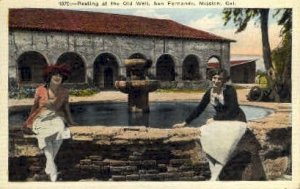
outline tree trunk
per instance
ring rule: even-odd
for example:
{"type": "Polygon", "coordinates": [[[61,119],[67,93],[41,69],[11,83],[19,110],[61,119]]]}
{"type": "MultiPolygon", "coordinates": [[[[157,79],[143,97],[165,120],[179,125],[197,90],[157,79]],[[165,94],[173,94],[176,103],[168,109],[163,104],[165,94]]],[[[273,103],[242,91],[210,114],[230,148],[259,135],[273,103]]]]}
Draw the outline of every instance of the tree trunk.
{"type": "Polygon", "coordinates": [[[269,42],[268,29],[268,23],[269,9],[260,9],[259,12],[260,12],[261,26],[262,42],[263,52],[263,56],[265,68],[267,72],[269,80],[268,85],[270,86],[268,86],[271,90],[271,92],[269,96],[269,99],[273,101],[278,102],[280,101],[280,98],[278,92],[279,88],[278,87],[278,83],[276,82],[276,78],[275,71],[272,64],[271,57],[271,50],[269,42]]]}
{"type": "Polygon", "coordinates": [[[271,68],[273,68],[271,58],[271,51],[269,42],[268,27],[268,23],[269,9],[260,9],[261,21],[261,27],[262,41],[263,53],[263,57],[265,68],[267,71],[271,68]]]}

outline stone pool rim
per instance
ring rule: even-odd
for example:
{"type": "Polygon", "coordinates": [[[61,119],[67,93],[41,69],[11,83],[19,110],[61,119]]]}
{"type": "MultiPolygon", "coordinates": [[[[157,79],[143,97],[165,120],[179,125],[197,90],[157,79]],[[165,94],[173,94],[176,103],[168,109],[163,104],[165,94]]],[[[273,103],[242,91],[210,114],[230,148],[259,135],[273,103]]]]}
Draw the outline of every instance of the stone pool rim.
{"type": "MultiPolygon", "coordinates": [[[[93,125],[87,124],[82,124],[81,122],[81,124],[73,126],[71,127],[90,127],[88,126],[95,127],[110,127],[108,128],[115,127],[126,128],[137,127],[144,128],[144,127],[149,129],[153,128],[162,129],[173,129],[170,127],[156,127],[140,125],[121,125],[115,124],[109,125],[101,124],[91,124],[93,125]]],[[[74,106],[83,105],[91,105],[108,104],[112,104],[116,105],[121,104],[126,106],[127,102],[125,101],[112,101],[108,100],[110,101],[89,101],[71,102],[70,105],[76,105],[74,106]]],[[[265,117],[261,117],[253,118],[247,121],[249,124],[249,122],[262,120],[267,117],[275,113],[276,113],[276,109],[262,106],[245,104],[240,104],[240,106],[247,107],[260,108],[266,111],[266,115],[263,116],[265,117]]],[[[153,103],[157,104],[161,103],[170,104],[182,103],[191,104],[198,104],[198,102],[189,100],[181,100],[179,101],[153,101],[149,103],[150,107],[153,103]]],[[[9,111],[8,115],[9,115],[11,111],[12,113],[16,111],[17,112],[30,109],[31,105],[15,105],[17,106],[13,106],[9,107],[9,111]]],[[[13,127],[8,126],[10,130],[16,130],[21,129],[17,126],[13,127]]],[[[193,125],[195,126],[189,126],[192,128],[198,128],[200,127],[193,125]]],[[[150,109],[150,113],[151,115],[151,111],[150,109]]]]}
{"type": "MultiPolygon", "coordinates": [[[[118,103],[127,103],[127,101],[120,101],[106,100],[104,101],[86,101],[70,102],[70,105],[91,105],[97,103],[101,104],[118,103]]],[[[272,111],[272,113],[270,114],[268,114],[268,116],[278,111],[278,109],[274,107],[269,107],[262,105],[252,105],[248,103],[241,103],[238,105],[242,106],[246,106],[265,109],[272,111]]],[[[8,111],[19,111],[33,107],[32,106],[32,104],[23,104],[19,105],[12,105],[8,107],[8,111]]],[[[175,103],[179,102],[180,103],[197,103],[197,101],[193,100],[176,100],[175,102],[173,101],[150,101],[149,104],[154,103],[175,103]]]]}
{"type": "MultiPolygon", "coordinates": [[[[271,109],[273,112],[267,116],[262,118],[248,121],[248,128],[252,127],[269,128],[267,127],[276,128],[282,128],[291,127],[292,123],[291,120],[292,110],[293,108],[292,103],[261,102],[254,102],[246,100],[247,89],[242,90],[238,90],[237,92],[240,105],[251,106],[263,108],[271,109]]],[[[127,102],[127,95],[119,92],[107,92],[103,92],[89,97],[81,97],[71,96],[69,101],[71,105],[75,105],[95,103],[99,102],[102,103],[122,103],[127,102]]],[[[166,93],[154,92],[151,96],[150,94],[149,102],[199,102],[199,100],[204,95],[201,93],[166,93]]],[[[25,99],[8,99],[8,111],[19,111],[25,108],[30,108],[33,103],[33,98],[29,98],[25,99]]]]}

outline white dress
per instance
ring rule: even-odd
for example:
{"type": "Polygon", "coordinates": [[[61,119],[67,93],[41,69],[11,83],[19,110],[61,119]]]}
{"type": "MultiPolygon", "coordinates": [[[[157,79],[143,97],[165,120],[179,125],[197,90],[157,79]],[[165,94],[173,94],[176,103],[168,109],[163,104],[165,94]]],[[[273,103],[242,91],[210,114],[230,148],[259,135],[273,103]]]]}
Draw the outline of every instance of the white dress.
{"type": "MultiPolygon", "coordinates": [[[[214,120],[214,121],[200,127],[200,133],[201,131],[200,140],[201,144],[204,152],[206,153],[222,164],[225,165],[230,158],[238,143],[242,137],[245,133],[247,128],[247,122],[237,121],[222,120],[218,121],[214,120]]],[[[224,100],[223,93],[219,95],[214,95],[216,94],[211,93],[211,97],[210,104],[215,105],[216,97],[220,103],[224,104],[224,100]]]]}
{"type": "Polygon", "coordinates": [[[204,152],[208,154],[220,163],[225,165],[230,158],[238,143],[246,131],[246,123],[239,121],[227,121],[221,120],[223,121],[214,121],[205,125],[200,128],[201,134],[200,139],[202,147],[204,152]]]}
{"type": "Polygon", "coordinates": [[[51,136],[56,135],[55,139],[58,140],[67,139],[71,137],[70,135],[70,131],[69,129],[65,127],[65,123],[64,119],[60,116],[57,115],[54,111],[47,109],[45,109],[39,114],[33,123],[33,129],[32,129],[35,134],[38,141],[38,145],[40,149],[43,149],[46,145],[46,138],[51,136]]]}

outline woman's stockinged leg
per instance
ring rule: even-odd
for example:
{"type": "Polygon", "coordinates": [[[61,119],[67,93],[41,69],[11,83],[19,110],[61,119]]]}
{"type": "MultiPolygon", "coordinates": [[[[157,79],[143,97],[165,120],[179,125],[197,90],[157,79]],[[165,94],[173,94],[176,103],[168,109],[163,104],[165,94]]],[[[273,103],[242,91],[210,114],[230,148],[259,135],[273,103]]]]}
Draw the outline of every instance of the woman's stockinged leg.
{"type": "Polygon", "coordinates": [[[46,159],[46,165],[45,172],[50,175],[51,182],[52,181],[56,181],[57,177],[57,171],[56,166],[54,161],[53,150],[53,146],[52,142],[48,141],[50,142],[45,143],[47,144],[45,148],[44,147],[44,152],[46,159]]]}
{"type": "Polygon", "coordinates": [[[55,158],[59,150],[62,143],[62,140],[53,140],[52,143],[52,149],[53,165],[53,169],[54,167],[52,174],[50,174],[50,178],[52,182],[56,181],[58,176],[57,169],[55,162],[55,158]]]}
{"type": "Polygon", "coordinates": [[[52,139],[53,140],[48,140],[46,143],[46,148],[45,146],[44,151],[46,158],[46,166],[45,171],[50,177],[51,181],[56,181],[57,179],[57,168],[55,162],[55,158],[57,154],[62,143],[62,140],[58,140],[52,139]]]}
{"type": "Polygon", "coordinates": [[[45,140],[45,147],[43,149],[46,159],[46,164],[45,171],[47,175],[48,173],[48,176],[51,172],[52,162],[51,160],[53,159],[54,161],[53,154],[53,146],[51,136],[50,137],[46,137],[45,140]]]}
{"type": "Polygon", "coordinates": [[[221,172],[224,166],[216,161],[212,158],[208,156],[207,155],[207,160],[208,160],[211,173],[211,176],[210,181],[215,181],[219,180],[219,175],[221,172]]]}
{"type": "Polygon", "coordinates": [[[219,175],[221,172],[223,168],[223,165],[218,163],[216,163],[211,170],[211,177],[210,181],[215,181],[219,180],[219,175]]]}

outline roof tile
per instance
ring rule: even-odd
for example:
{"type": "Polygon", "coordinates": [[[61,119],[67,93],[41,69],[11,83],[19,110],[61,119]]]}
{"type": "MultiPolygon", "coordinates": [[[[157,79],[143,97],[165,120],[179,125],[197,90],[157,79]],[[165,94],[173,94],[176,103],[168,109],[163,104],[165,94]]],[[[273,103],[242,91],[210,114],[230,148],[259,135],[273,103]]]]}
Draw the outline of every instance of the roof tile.
{"type": "MultiPolygon", "coordinates": [[[[256,59],[253,59],[249,60],[231,60],[230,63],[230,67],[234,67],[234,66],[250,63],[255,62],[258,60],[256,59]]],[[[217,62],[211,62],[209,63],[208,64],[208,68],[217,68],[219,67],[219,63],[217,62]]]]}
{"type": "Polygon", "coordinates": [[[49,31],[72,32],[104,34],[127,35],[139,36],[162,37],[181,38],[205,40],[234,42],[234,40],[225,38],[203,31],[199,30],[183,25],[171,20],[149,18],[137,16],[122,15],[116,14],[93,12],[56,9],[36,9],[27,8],[23,9],[10,9],[9,14],[9,27],[12,29],[23,29],[49,31]]]}

